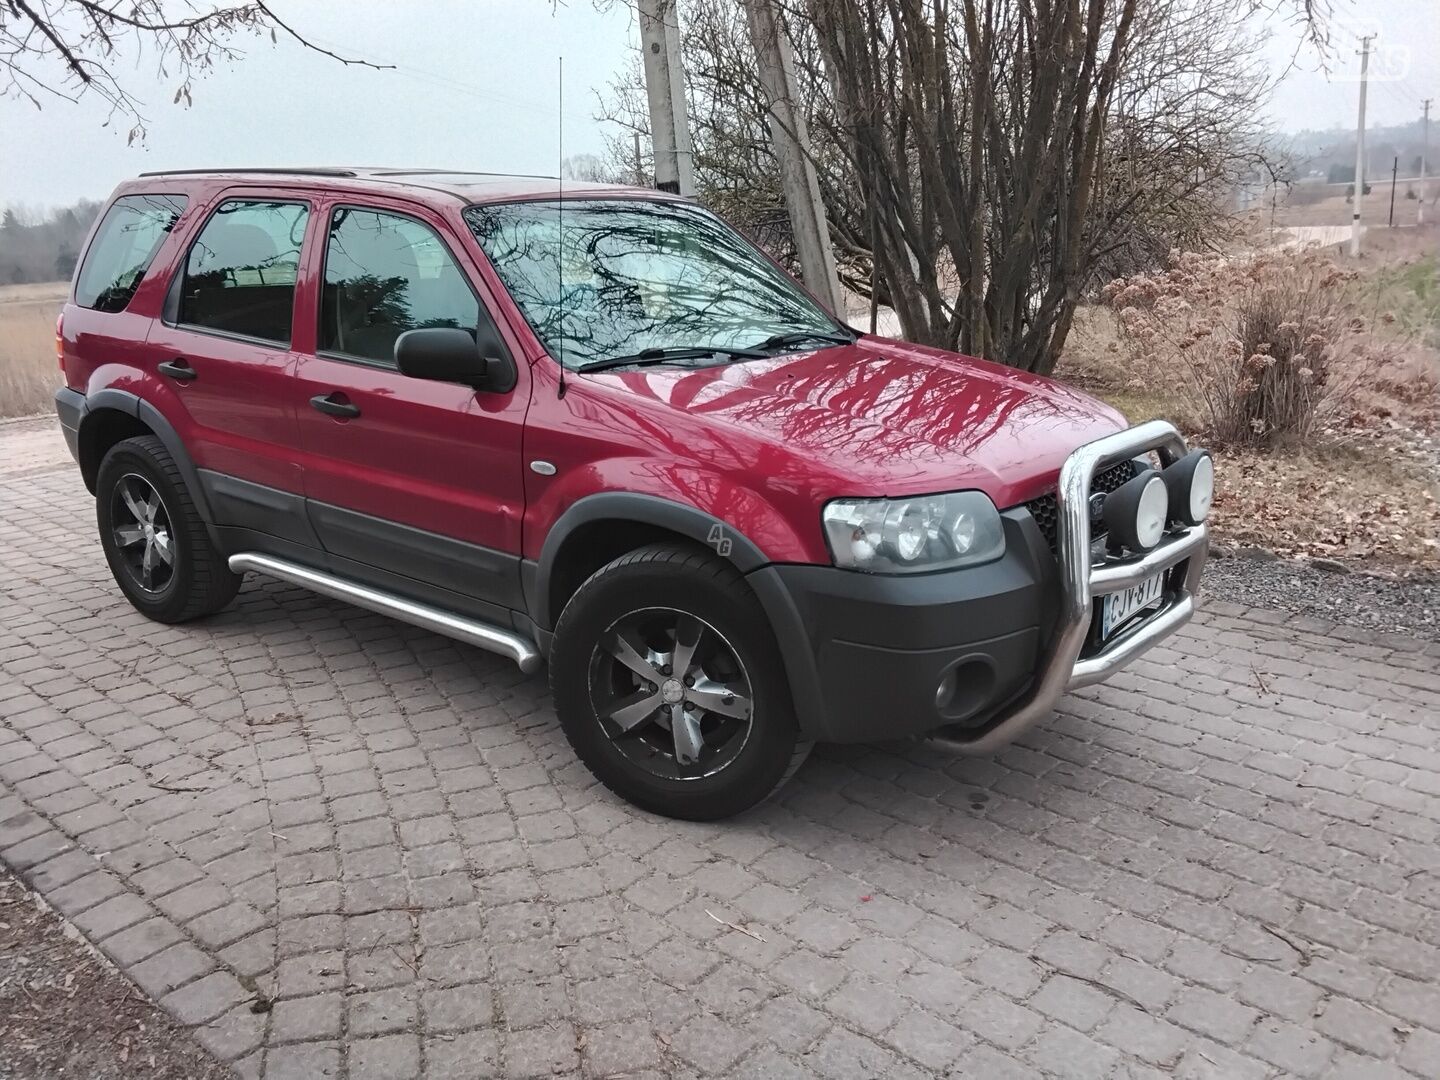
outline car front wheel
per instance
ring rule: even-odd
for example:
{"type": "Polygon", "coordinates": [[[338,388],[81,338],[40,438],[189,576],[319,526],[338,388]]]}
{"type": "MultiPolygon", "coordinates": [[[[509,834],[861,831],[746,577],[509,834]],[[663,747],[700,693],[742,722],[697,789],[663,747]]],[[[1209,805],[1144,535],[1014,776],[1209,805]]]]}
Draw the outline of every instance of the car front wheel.
{"type": "Polygon", "coordinates": [[[764,611],[735,568],[703,551],[678,545],[652,545],[624,555],[593,574],[567,603],[556,629],[550,664],[552,692],[561,724],[578,755],[603,784],[637,806],[666,816],[707,821],[734,815],[767,798],[801,765],[811,745],[798,737],[787,681],[764,611]]]}

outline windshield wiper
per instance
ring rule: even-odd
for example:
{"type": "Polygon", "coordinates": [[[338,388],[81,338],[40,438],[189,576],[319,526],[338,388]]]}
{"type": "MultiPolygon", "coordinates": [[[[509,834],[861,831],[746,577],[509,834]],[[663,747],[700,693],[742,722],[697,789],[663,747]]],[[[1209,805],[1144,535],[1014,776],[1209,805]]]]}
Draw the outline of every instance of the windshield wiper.
{"type": "Polygon", "coordinates": [[[821,341],[837,345],[847,345],[855,343],[856,336],[839,332],[805,331],[794,331],[776,334],[751,348],[766,351],[777,348],[812,341],[821,341]]]}
{"type": "Polygon", "coordinates": [[[754,348],[722,347],[677,347],[649,347],[634,353],[588,361],[578,366],[575,370],[582,373],[626,366],[637,366],[661,364],[676,360],[697,359],[720,355],[749,359],[760,359],[766,356],[764,352],[754,348]]]}

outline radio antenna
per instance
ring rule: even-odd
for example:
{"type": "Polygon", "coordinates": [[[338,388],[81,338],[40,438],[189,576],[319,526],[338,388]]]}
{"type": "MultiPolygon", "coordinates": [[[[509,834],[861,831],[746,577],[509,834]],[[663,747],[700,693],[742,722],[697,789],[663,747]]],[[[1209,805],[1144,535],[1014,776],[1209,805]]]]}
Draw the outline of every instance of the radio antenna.
{"type": "Polygon", "coordinates": [[[559,167],[557,171],[557,184],[559,193],[557,215],[557,277],[559,292],[557,304],[559,319],[559,336],[558,357],[560,368],[557,390],[557,399],[566,395],[565,339],[567,331],[565,320],[565,299],[563,236],[564,196],[563,112],[563,55],[558,57],[557,82],[557,146],[559,158],[559,167]]]}

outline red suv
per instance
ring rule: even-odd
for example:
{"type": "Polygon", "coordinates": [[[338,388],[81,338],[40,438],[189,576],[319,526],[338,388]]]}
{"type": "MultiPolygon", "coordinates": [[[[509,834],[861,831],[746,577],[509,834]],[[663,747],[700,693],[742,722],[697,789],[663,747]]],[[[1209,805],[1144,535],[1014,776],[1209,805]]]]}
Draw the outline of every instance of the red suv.
{"type": "Polygon", "coordinates": [[[577,754],[604,784],[656,813],[701,820],[732,815],[768,796],[796,769],[811,744],[931,736],[972,754],[999,748],[1045,714],[1065,689],[1101,680],[1189,618],[1204,558],[1214,466],[1160,421],[1127,429],[1120,414],[1064,385],[944,351],[858,334],[838,321],[758,249],[707,210],[661,193],[533,178],[417,170],[258,170],[149,174],[120,185],[94,230],[56,333],[66,386],[56,396],[61,425],[96,503],[101,543],[120,589],[145,616],[172,624],[221,610],[252,570],[508,655],[527,673],[548,661],[556,713],[577,754]]]}

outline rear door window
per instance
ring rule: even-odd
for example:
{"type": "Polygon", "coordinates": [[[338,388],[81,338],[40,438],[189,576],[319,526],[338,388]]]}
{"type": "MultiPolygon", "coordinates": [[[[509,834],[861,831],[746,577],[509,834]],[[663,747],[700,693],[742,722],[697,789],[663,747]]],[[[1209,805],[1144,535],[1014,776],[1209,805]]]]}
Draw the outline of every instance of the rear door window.
{"type": "Polygon", "coordinates": [[[116,200],[106,213],[87,251],[77,277],[74,301],[80,306],[106,312],[122,312],[128,305],[165,238],[172,229],[189,201],[184,195],[127,195],[116,200]]]}
{"type": "Polygon", "coordinates": [[[290,342],[296,280],[309,207],[302,203],[265,200],[226,200],[216,210],[190,248],[180,289],[178,322],[186,326],[286,345],[290,342]]]}

